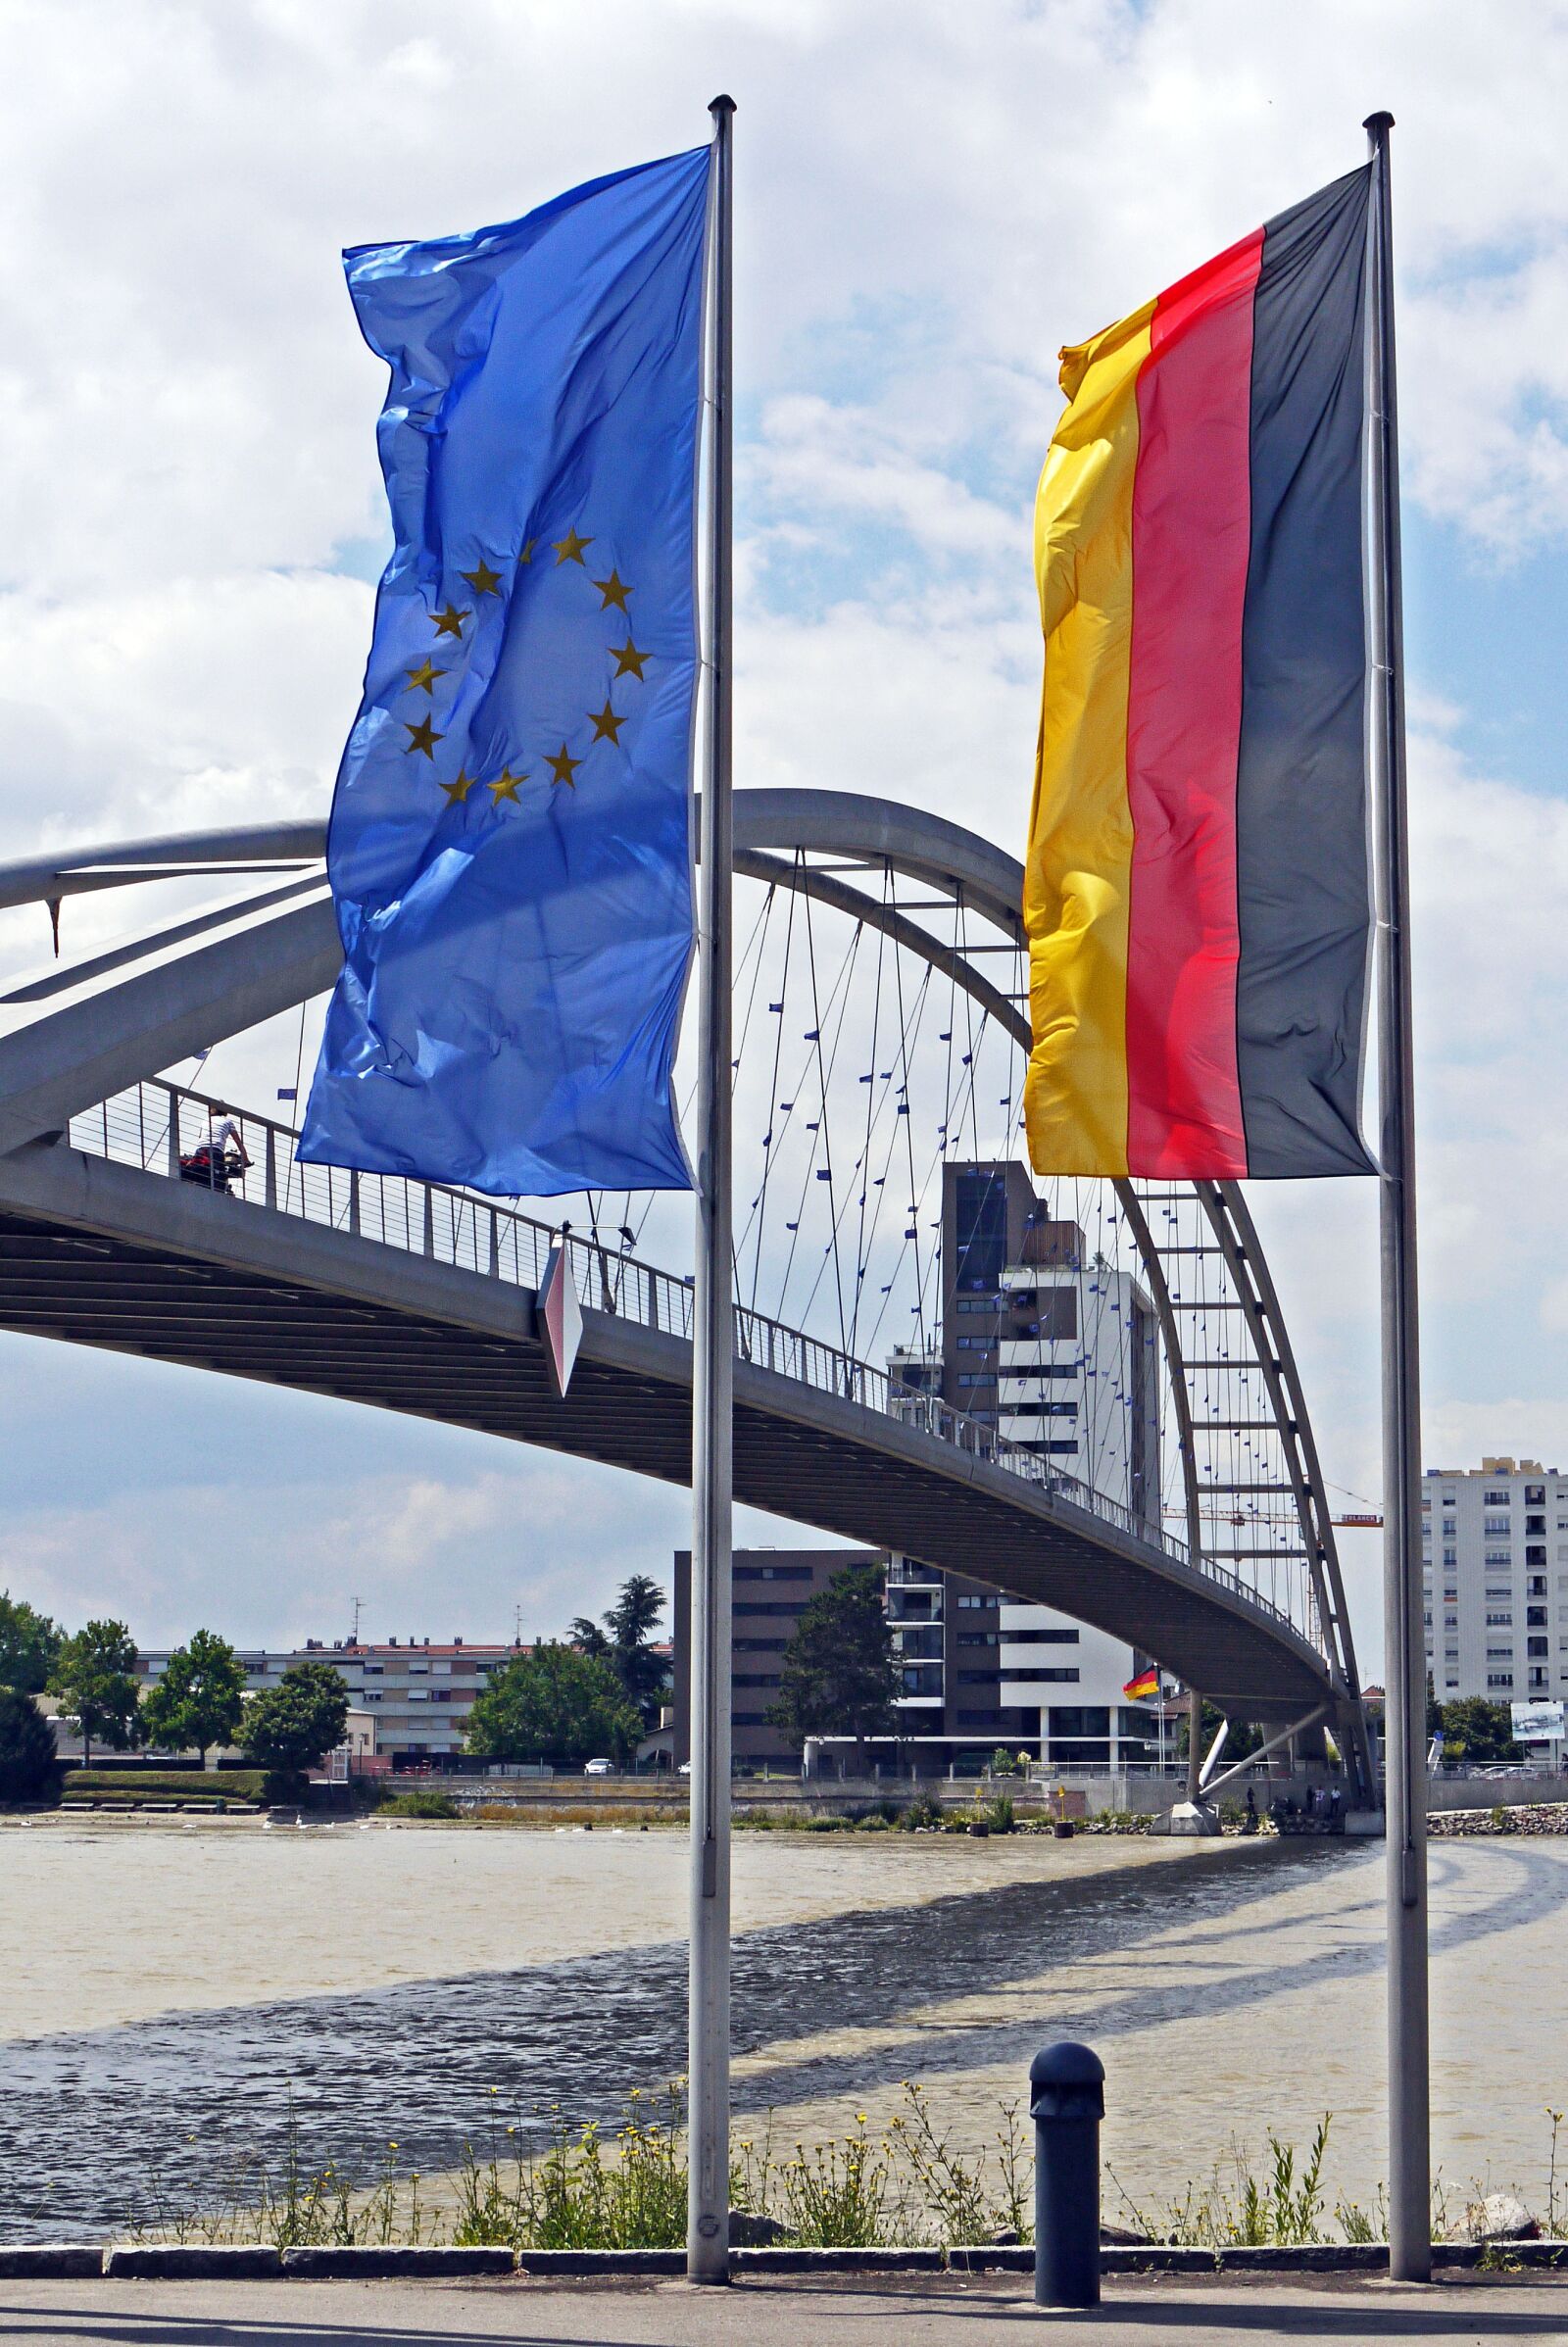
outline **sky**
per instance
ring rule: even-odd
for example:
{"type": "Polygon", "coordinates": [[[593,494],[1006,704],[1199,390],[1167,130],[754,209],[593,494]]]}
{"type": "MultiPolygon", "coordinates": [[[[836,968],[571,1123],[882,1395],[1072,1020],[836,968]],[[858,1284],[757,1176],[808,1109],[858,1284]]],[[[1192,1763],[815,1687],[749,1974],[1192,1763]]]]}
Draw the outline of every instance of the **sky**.
{"type": "MultiPolygon", "coordinates": [[[[935,807],[1021,853],[1040,686],[1029,511],[1059,399],[1054,356],[1362,157],[1364,116],[1393,110],[1405,542],[1426,1455],[1450,1466],[1497,1451],[1568,1463],[1568,1269],[1556,1242],[1568,978],[1568,797],[1560,749],[1568,611],[1568,7],[1525,0],[1486,12],[1448,0],[1322,0],[1290,10],[1223,0],[474,0],[447,12],[403,0],[9,0],[1,212],[0,853],[324,810],[359,687],[386,527],[372,433],[384,372],[358,340],[340,275],[340,247],[505,220],[597,172],[703,141],[717,89],[737,98],[737,781],[858,789],[935,807]]],[[[153,1646],[207,1623],[245,1642],[344,1634],[356,1595],[369,1636],[556,1632],[633,1569],[663,1574],[686,1530],[683,1495],[597,1469],[357,1408],[18,1338],[0,1338],[0,1582],[71,1621],[111,1611],[153,1646]]],[[[1377,1498],[1376,1198],[1369,1183],[1253,1186],[1330,1480],[1377,1498]]],[[[1375,1542],[1348,1540],[1353,1610],[1367,1675],[1381,1665],[1375,1542]]],[[[0,970],[24,968],[45,951],[40,909],[0,915],[0,970]]],[[[68,945],[94,936],[103,906],[69,905],[68,945]]],[[[784,1540],[790,1531],[742,1514],[740,1536],[784,1540]]]]}

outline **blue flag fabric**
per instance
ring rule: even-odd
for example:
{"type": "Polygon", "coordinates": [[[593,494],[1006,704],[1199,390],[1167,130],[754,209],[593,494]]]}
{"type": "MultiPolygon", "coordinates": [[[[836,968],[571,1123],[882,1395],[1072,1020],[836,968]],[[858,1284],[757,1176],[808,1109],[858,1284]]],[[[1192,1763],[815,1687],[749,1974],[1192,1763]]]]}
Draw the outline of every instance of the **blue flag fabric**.
{"type": "Polygon", "coordinates": [[[380,588],[363,700],[337,777],[327,856],[346,962],[330,1005],[298,1154],[308,1160],[466,1184],[497,1196],[545,1196],[585,1188],[690,1188],[671,1097],[671,1065],[692,943],[691,759],[696,678],[695,506],[709,151],[704,148],[588,183],[514,223],[438,241],[355,248],[344,261],[362,331],[392,371],[377,435],[396,540],[380,588]]]}

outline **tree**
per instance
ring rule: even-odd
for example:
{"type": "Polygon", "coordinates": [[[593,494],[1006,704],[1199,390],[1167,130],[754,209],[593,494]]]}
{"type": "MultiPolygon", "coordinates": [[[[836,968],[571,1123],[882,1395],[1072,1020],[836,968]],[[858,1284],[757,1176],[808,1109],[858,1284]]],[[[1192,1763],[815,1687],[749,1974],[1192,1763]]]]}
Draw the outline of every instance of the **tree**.
{"type": "Polygon", "coordinates": [[[149,1742],[172,1752],[195,1747],[204,1763],[209,1746],[231,1742],[242,1719],[246,1673],[233,1648],[218,1635],[199,1629],[187,1644],[172,1653],[162,1677],[150,1687],[141,1714],[149,1742]]]}
{"type": "Polygon", "coordinates": [[[0,1802],[51,1802],[58,1801],[64,1771],[57,1754],[53,1726],[39,1711],[31,1695],[12,1688],[0,1688],[0,1802]]]}
{"type": "Polygon", "coordinates": [[[64,1637],[58,1625],[29,1604],[0,1591],[0,1686],[31,1694],[45,1690],[64,1637]]]}
{"type": "MultiPolygon", "coordinates": [[[[1264,1740],[1263,1732],[1256,1724],[1232,1719],[1226,1742],[1216,1764],[1217,1769],[1223,1769],[1254,1753],[1264,1740]]],[[[1200,1757],[1205,1758],[1226,1715],[1204,1697],[1201,1705],[1200,1757]]],[[[1177,1735],[1177,1753],[1182,1758],[1187,1757],[1190,1737],[1190,1716],[1184,1700],[1184,1707],[1177,1735]]]]}
{"type": "Polygon", "coordinates": [[[882,1570],[870,1565],[854,1565],[840,1572],[804,1608],[784,1655],[779,1696],[766,1715],[789,1742],[802,1747],[810,1736],[834,1736],[863,1738],[894,1733],[898,1721],[894,1706],[900,1687],[891,1634],[884,1609],[882,1570]]]}
{"type": "Polygon", "coordinates": [[[1482,1766],[1516,1765],[1524,1759],[1523,1747],[1513,1736],[1510,1705],[1478,1697],[1461,1697],[1443,1706],[1442,1731],[1445,1741],[1444,1761],[1451,1766],[1482,1766]]]}
{"type": "Polygon", "coordinates": [[[331,1664],[311,1662],[286,1670],[275,1687],[266,1689],[245,1703],[242,1725],[242,1745],[248,1759],[257,1767],[297,1776],[321,1762],[344,1739],[349,1706],[348,1690],[339,1672],[331,1664]]]}
{"type": "Polygon", "coordinates": [[[667,1659],[654,1648],[653,1636],[666,1607],[664,1594],[656,1582],[644,1575],[633,1575],[623,1584],[614,1604],[603,1615],[603,1629],[587,1617],[578,1616],[570,1626],[571,1642],[585,1655],[608,1664],[616,1677],[626,1701],[636,1708],[645,1728],[654,1724],[667,1685],[667,1659]]]}
{"type": "Polygon", "coordinates": [[[139,1713],[139,1691],[133,1674],[138,1652],[124,1624],[110,1620],[94,1620],[61,1644],[47,1684],[60,1702],[63,1715],[75,1717],[83,1742],[83,1766],[89,1765],[93,1741],[121,1750],[132,1749],[144,1741],[139,1713]]]}
{"type": "Polygon", "coordinates": [[[622,1763],[634,1753],[643,1730],[641,1716],[626,1698],[617,1675],[608,1660],[564,1643],[542,1642],[530,1651],[512,1658],[477,1698],[469,1715],[466,1746],[471,1754],[523,1761],[551,1761],[569,1766],[600,1754],[622,1763]]]}

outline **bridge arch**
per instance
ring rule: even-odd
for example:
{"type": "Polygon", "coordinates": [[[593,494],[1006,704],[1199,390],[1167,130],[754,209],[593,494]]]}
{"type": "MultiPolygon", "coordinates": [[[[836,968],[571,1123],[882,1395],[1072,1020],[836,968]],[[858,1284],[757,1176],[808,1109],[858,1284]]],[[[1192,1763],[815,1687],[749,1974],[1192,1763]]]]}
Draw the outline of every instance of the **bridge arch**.
{"type": "MultiPolygon", "coordinates": [[[[0,998],[0,1148],[11,1149],[70,1131],[73,1118],[185,1054],[322,992],[333,980],[340,955],[321,865],[325,827],[295,822],[114,845],[0,869],[0,906],[38,901],[57,910],[67,897],[91,890],[207,874],[242,883],[222,905],[156,924],[126,944],[40,973],[0,998]]],[[[1358,1702],[1354,1655],[1329,1507],[1303,1396],[1273,1285],[1244,1198],[1234,1184],[1153,1187],[1119,1183],[1116,1197],[1145,1270],[1169,1368],[1181,1461],[1184,1526],[1191,1566],[1220,1568],[1204,1527],[1224,1522],[1226,1487],[1200,1479],[1199,1453],[1209,1428],[1200,1420],[1196,1363],[1181,1329],[1185,1301],[1171,1273],[1174,1253],[1196,1251],[1190,1237],[1166,1246],[1150,1207],[1179,1198],[1188,1232],[1197,1216],[1266,1403],[1310,1594],[1310,1641],[1321,1654],[1327,1694],[1370,1783],[1371,1760],[1358,1702]]],[[[967,952],[939,938],[885,887],[890,874],[932,892],[931,903],[971,913],[1015,953],[1021,950],[1021,867],[1002,851],[946,819],[849,792],[769,790],[736,793],[735,870],[766,886],[791,888],[875,930],[944,974],[1025,1051],[1029,1030],[1020,1002],[967,952]]]]}

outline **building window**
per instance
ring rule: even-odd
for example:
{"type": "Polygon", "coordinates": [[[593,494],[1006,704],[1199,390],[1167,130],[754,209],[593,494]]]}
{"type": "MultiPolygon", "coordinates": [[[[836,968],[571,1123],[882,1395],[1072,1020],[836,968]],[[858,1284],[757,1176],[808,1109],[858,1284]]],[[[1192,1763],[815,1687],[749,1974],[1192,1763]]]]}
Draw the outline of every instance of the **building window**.
{"type": "Polygon", "coordinates": [[[1487,1627],[1513,1627],[1512,1612],[1488,1611],[1485,1618],[1487,1627]]]}
{"type": "Polygon", "coordinates": [[[1041,1628],[1005,1629],[1001,1633],[1004,1642],[1010,1644],[1072,1644],[1080,1642],[1080,1630],[1076,1627],[1061,1628],[1041,1628]]]}
{"type": "Polygon", "coordinates": [[[994,1608],[1000,1604],[1000,1596],[993,1594],[971,1595],[960,1594],[956,1600],[957,1607],[962,1610],[989,1608],[994,1608]]]}
{"type": "Polygon", "coordinates": [[[812,1568],[808,1565],[738,1565],[734,1566],[733,1577],[736,1583],[762,1581],[808,1582],[812,1576],[812,1568]]]}
{"type": "Polygon", "coordinates": [[[1443,1561],[1445,1568],[1456,1568],[1458,1563],[1456,1547],[1445,1547],[1443,1554],[1443,1561]]]}
{"type": "Polygon", "coordinates": [[[776,1688],[782,1684],[779,1675],[735,1673],[732,1677],[732,1685],[736,1687],[766,1688],[776,1688]]]}
{"type": "Polygon", "coordinates": [[[1051,1706],[1049,1712],[1049,1730],[1052,1736],[1109,1736],[1109,1708],[1097,1706],[1051,1706]]]}
{"type": "Polygon", "coordinates": [[[1511,1493],[1507,1491],[1491,1490],[1484,1492],[1484,1505],[1490,1507],[1508,1507],[1511,1503],[1511,1493]]]}
{"type": "Polygon", "coordinates": [[[958,1635],[956,1642],[959,1648],[996,1647],[999,1643],[1000,1634],[994,1630],[984,1632],[965,1632],[958,1635]]]}
{"type": "Polygon", "coordinates": [[[1532,1658],[1540,1658],[1547,1656],[1549,1652],[1549,1639],[1544,1637],[1527,1637],[1527,1655],[1532,1658]]]}
{"type": "Polygon", "coordinates": [[[1513,1677],[1511,1672],[1492,1672],[1487,1675],[1487,1684],[1490,1688],[1513,1688],[1513,1677]]]}

